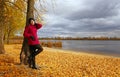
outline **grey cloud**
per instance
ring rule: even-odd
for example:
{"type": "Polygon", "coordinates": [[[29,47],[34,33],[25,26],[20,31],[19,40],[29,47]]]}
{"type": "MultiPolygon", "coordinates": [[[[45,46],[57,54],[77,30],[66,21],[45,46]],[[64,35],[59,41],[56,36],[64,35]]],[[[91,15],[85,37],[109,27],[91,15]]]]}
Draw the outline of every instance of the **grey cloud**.
{"type": "Polygon", "coordinates": [[[41,36],[51,36],[49,37],[56,36],[79,36],[83,37],[90,36],[120,36],[120,21],[119,23],[120,17],[120,0],[79,0],[78,2],[73,0],[64,0],[70,2],[64,2],[60,0],[56,3],[59,3],[56,8],[54,13],[50,11],[47,11],[49,12],[45,14],[48,15],[44,20],[47,21],[44,27],[40,30],[38,34],[41,36]]]}
{"type": "Polygon", "coordinates": [[[83,23],[87,23],[85,24],[84,25],[83,30],[85,28],[87,29],[83,31],[87,31],[86,30],[91,32],[92,31],[99,32],[103,32],[112,31],[118,29],[120,29],[120,26],[119,25],[120,23],[117,23],[115,21],[106,19],[101,19],[103,20],[99,19],[90,19],[92,20],[86,19],[88,20],[82,20],[83,23]]]}
{"type": "Polygon", "coordinates": [[[72,20],[74,20],[86,18],[105,18],[110,16],[114,16],[118,15],[118,9],[116,7],[118,4],[118,2],[120,3],[120,1],[117,1],[109,0],[110,1],[106,0],[100,0],[102,1],[98,0],[99,1],[93,4],[92,5],[92,6],[88,4],[89,8],[90,7],[92,8],[88,9],[87,8],[83,10],[79,10],[75,12],[71,12],[71,14],[66,17],[72,20]]]}

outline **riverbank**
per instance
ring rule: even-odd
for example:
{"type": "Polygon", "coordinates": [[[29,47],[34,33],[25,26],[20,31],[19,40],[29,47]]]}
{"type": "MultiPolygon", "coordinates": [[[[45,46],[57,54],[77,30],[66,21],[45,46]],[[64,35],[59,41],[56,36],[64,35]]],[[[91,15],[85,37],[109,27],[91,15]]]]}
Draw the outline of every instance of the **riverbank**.
{"type": "Polygon", "coordinates": [[[29,66],[25,65],[27,66],[21,65],[19,65],[19,57],[21,46],[20,44],[15,44],[11,45],[5,45],[5,47],[6,51],[7,51],[5,55],[0,55],[0,76],[6,77],[4,76],[9,77],[7,76],[11,77],[15,76],[20,77],[22,76],[27,77],[62,77],[119,77],[120,75],[120,58],[107,56],[91,54],[79,52],[75,52],[63,50],[55,49],[44,47],[44,51],[37,56],[36,58],[37,64],[41,67],[40,70],[33,70],[27,67],[29,66]]]}

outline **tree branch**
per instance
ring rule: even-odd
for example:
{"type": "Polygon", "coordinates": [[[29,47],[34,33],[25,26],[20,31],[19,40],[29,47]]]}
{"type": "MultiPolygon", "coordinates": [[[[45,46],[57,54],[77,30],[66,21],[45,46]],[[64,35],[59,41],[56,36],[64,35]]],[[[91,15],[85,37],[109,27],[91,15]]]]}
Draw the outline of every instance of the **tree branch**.
{"type": "Polygon", "coordinates": [[[8,1],[5,2],[8,3],[9,3],[13,5],[17,8],[22,12],[26,14],[26,12],[24,11],[18,6],[12,2],[8,1]]]}

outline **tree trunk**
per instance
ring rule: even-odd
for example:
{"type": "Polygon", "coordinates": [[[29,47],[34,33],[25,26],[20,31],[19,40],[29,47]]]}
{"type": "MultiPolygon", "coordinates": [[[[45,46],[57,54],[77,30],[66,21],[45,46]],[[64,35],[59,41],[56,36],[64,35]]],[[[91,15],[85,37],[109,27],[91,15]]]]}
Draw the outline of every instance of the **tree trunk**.
{"type": "MultiPolygon", "coordinates": [[[[28,42],[27,38],[24,38],[23,41],[22,47],[20,55],[20,63],[22,64],[26,64],[24,65],[28,64],[27,59],[28,61],[29,51],[29,47],[27,42],[28,42]]],[[[29,18],[34,18],[34,0],[28,0],[27,6],[27,10],[26,21],[26,26],[29,24],[28,21],[29,18]]]]}
{"type": "Polygon", "coordinates": [[[5,4],[5,0],[0,0],[0,54],[1,54],[5,53],[4,44],[4,30],[5,18],[5,6],[4,8],[5,4]]]}
{"type": "Polygon", "coordinates": [[[7,36],[7,44],[9,44],[10,36],[11,30],[9,30],[7,36]]]}
{"type": "Polygon", "coordinates": [[[3,41],[4,37],[4,33],[3,28],[4,24],[0,21],[0,54],[6,53],[5,52],[4,45],[4,39],[3,41]]]}

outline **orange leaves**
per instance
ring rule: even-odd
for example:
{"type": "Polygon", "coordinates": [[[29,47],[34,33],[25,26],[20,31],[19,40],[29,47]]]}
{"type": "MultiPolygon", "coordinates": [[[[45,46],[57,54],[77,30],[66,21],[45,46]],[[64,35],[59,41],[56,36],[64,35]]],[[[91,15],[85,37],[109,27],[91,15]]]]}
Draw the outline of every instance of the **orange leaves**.
{"type": "Polygon", "coordinates": [[[91,55],[83,53],[75,53],[62,50],[53,49],[49,48],[45,48],[45,49],[39,56],[38,54],[37,60],[40,65],[43,65],[41,64],[45,63],[44,65],[48,66],[48,68],[52,67],[49,71],[53,77],[81,77],[93,77],[106,76],[104,77],[109,76],[119,76],[120,74],[120,73],[117,69],[117,72],[116,69],[117,67],[120,71],[120,64],[119,66],[120,60],[119,58],[106,57],[104,56],[95,55],[91,55]],[[112,72],[111,73],[111,74],[108,73],[112,72]],[[117,64],[114,64],[115,63],[117,64]]]}
{"type": "Polygon", "coordinates": [[[44,51],[37,56],[36,57],[37,65],[41,66],[40,67],[40,70],[34,70],[27,67],[29,66],[21,65],[17,65],[14,63],[19,63],[19,56],[21,45],[17,44],[13,45],[5,45],[5,48],[8,54],[4,55],[0,55],[0,77],[109,77],[119,77],[120,75],[120,58],[106,57],[104,56],[94,55],[83,53],[75,53],[67,51],[55,49],[51,49],[51,48],[44,47],[44,51]]]}

